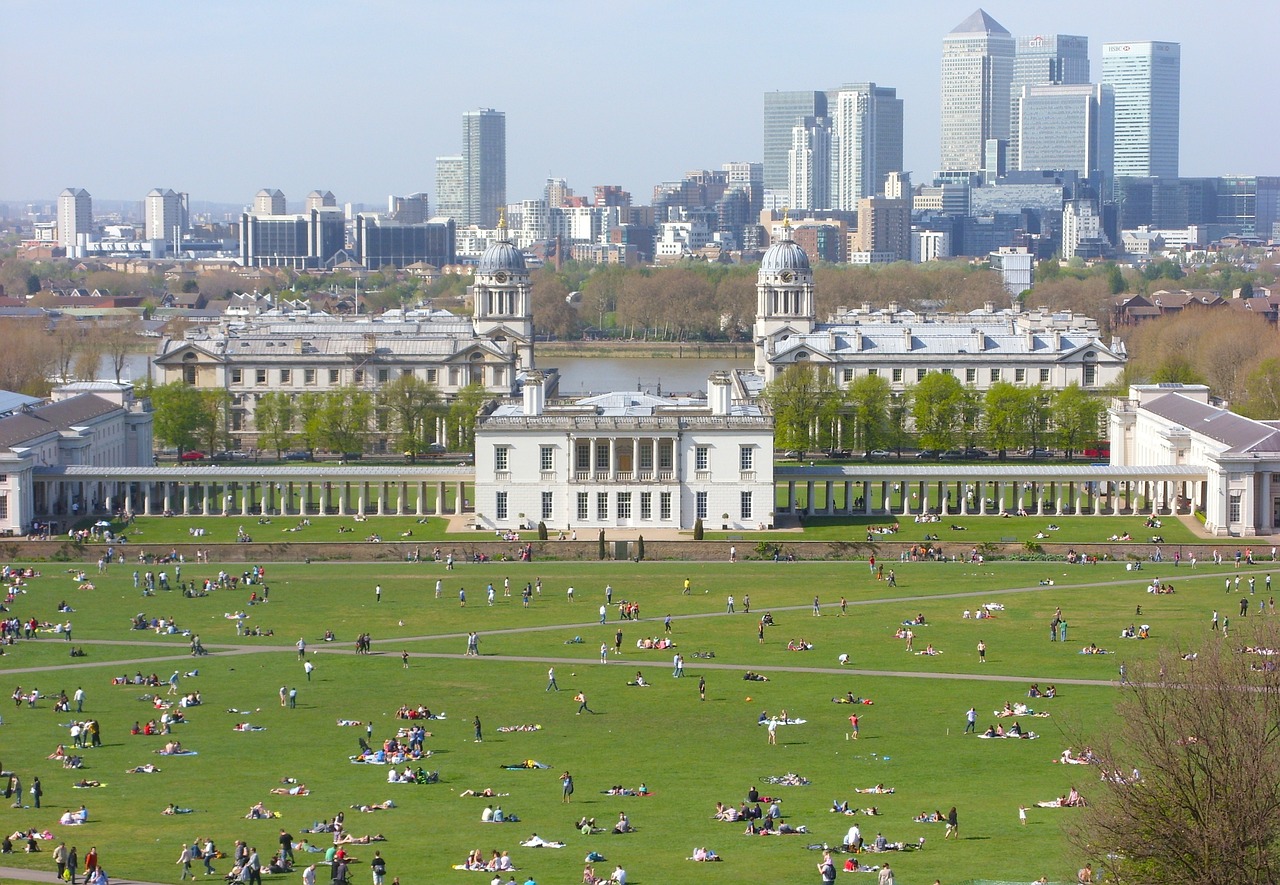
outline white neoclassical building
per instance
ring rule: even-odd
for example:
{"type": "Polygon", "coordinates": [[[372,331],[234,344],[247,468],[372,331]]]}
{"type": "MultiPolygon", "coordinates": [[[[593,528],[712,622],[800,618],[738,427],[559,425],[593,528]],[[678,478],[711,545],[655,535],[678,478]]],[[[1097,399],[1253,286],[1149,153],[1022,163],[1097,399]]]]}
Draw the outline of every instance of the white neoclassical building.
{"type": "Polygon", "coordinates": [[[734,399],[734,381],[727,371],[710,377],[708,399],[663,397],[633,392],[608,393],[563,404],[547,404],[541,374],[534,372],[525,380],[522,403],[494,405],[480,418],[476,432],[476,524],[478,528],[534,527],[540,521],[555,529],[641,528],[688,529],[700,518],[708,530],[772,527],[774,511],[773,418],[762,405],[734,399]]]}
{"type": "Polygon", "coordinates": [[[1255,421],[1210,404],[1208,388],[1202,385],[1160,384],[1131,386],[1127,398],[1115,400],[1109,414],[1112,466],[1143,466],[1188,465],[1204,470],[1204,480],[1186,484],[1181,493],[1204,515],[1206,529],[1216,535],[1249,536],[1274,534],[1280,526],[1280,421],[1255,421]]]}

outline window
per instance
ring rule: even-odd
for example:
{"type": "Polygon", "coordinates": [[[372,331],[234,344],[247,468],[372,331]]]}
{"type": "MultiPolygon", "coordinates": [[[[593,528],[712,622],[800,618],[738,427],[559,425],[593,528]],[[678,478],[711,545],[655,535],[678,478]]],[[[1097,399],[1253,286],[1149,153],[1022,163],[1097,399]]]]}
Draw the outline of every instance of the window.
{"type": "Polygon", "coordinates": [[[231,383],[238,385],[243,383],[243,373],[241,368],[233,368],[231,371],[231,383]]]}
{"type": "Polygon", "coordinates": [[[494,468],[496,472],[507,472],[509,469],[509,447],[505,446],[495,446],[494,453],[494,468]]]}
{"type": "Polygon", "coordinates": [[[945,367],[939,370],[942,374],[949,375],[953,374],[953,369],[949,367],[945,367]]]}
{"type": "Polygon", "coordinates": [[[589,494],[585,492],[580,492],[577,496],[577,520],[580,522],[586,522],[589,518],[589,494]]]}
{"type": "Polygon", "coordinates": [[[8,518],[9,514],[9,503],[7,494],[0,497],[0,518],[8,518]]]}
{"type": "Polygon", "coordinates": [[[304,385],[313,386],[316,384],[316,369],[304,369],[304,385]]]}
{"type": "Polygon", "coordinates": [[[267,371],[265,368],[255,369],[255,384],[260,386],[267,384],[267,371]]]}
{"type": "Polygon", "coordinates": [[[590,470],[590,443],[581,443],[576,448],[576,470],[582,472],[586,472],[590,470]]]}
{"type": "Polygon", "coordinates": [[[1022,368],[1015,369],[1015,383],[1025,383],[1026,379],[1026,370],[1022,368]]]}
{"type": "Polygon", "coordinates": [[[752,517],[752,492],[743,490],[740,494],[740,518],[744,520],[750,520],[752,517]]]}
{"type": "Polygon", "coordinates": [[[621,492],[617,494],[617,518],[620,520],[629,520],[631,517],[631,509],[632,493],[628,492],[621,492]]]}
{"type": "Polygon", "coordinates": [[[403,368],[401,371],[401,377],[414,377],[414,370],[410,368],[403,368]]]}
{"type": "Polygon", "coordinates": [[[847,368],[843,370],[843,379],[845,383],[852,382],[854,377],[854,370],[847,368]]]}
{"type": "Polygon", "coordinates": [[[903,380],[903,370],[899,368],[893,368],[892,371],[892,381],[895,383],[901,383],[903,380]]]}
{"type": "Polygon", "coordinates": [[[706,519],[707,515],[708,493],[704,491],[698,491],[695,496],[695,516],[699,519],[706,519]]]}
{"type": "Polygon", "coordinates": [[[553,518],[553,511],[554,493],[549,491],[543,491],[541,494],[541,519],[546,520],[553,518]]]}
{"type": "Polygon", "coordinates": [[[672,493],[663,491],[660,495],[660,504],[659,519],[663,521],[670,521],[672,517],[672,493]]]}
{"type": "Polygon", "coordinates": [[[379,384],[385,384],[389,382],[389,369],[385,368],[379,368],[377,372],[377,379],[379,384]]]}
{"type": "Polygon", "coordinates": [[[640,495],[640,520],[648,520],[652,519],[652,493],[643,491],[640,495]]]}
{"type": "Polygon", "coordinates": [[[280,369],[280,383],[283,385],[288,385],[292,383],[292,375],[290,369],[280,369]]]}
{"type": "Polygon", "coordinates": [[[969,384],[976,383],[977,370],[973,368],[966,368],[965,373],[965,382],[969,384]]]}
{"type": "Polygon", "coordinates": [[[449,372],[449,385],[455,387],[459,385],[460,375],[460,371],[458,367],[450,367],[449,372]]]}
{"type": "Polygon", "coordinates": [[[866,371],[869,376],[877,376],[880,374],[878,368],[871,368],[866,371]]]}
{"type": "Polygon", "coordinates": [[[554,446],[540,446],[540,470],[544,472],[549,472],[554,470],[554,446]]]}
{"type": "Polygon", "coordinates": [[[704,471],[708,470],[709,456],[709,448],[705,446],[699,446],[695,448],[695,470],[700,471],[704,471]]]}
{"type": "Polygon", "coordinates": [[[1097,383],[1097,364],[1089,363],[1084,364],[1084,386],[1095,386],[1097,383]]]}
{"type": "Polygon", "coordinates": [[[668,440],[664,440],[659,443],[658,470],[669,471],[673,469],[674,447],[672,441],[668,440]]]}
{"type": "Polygon", "coordinates": [[[991,368],[990,371],[989,380],[994,383],[995,382],[999,382],[1001,379],[1001,370],[998,368],[991,368]]]}
{"type": "Polygon", "coordinates": [[[655,444],[652,442],[643,442],[639,445],[638,462],[640,471],[652,471],[654,463],[653,458],[655,444]]]}
{"type": "Polygon", "coordinates": [[[355,369],[353,373],[353,383],[356,385],[360,385],[364,383],[364,369],[355,369]]]}
{"type": "Polygon", "coordinates": [[[753,470],[754,452],[753,446],[740,446],[740,471],[749,471],[753,470]]]}
{"type": "Polygon", "coordinates": [[[597,492],[596,509],[596,520],[602,522],[608,520],[608,505],[609,495],[605,492],[597,492]]]}
{"type": "Polygon", "coordinates": [[[1050,369],[1046,368],[1041,368],[1039,371],[1039,382],[1043,384],[1050,382],[1050,369]]]}
{"type": "Polygon", "coordinates": [[[508,519],[508,493],[504,491],[496,493],[496,511],[495,518],[500,521],[508,519]]]}
{"type": "Polygon", "coordinates": [[[923,381],[927,375],[928,370],[924,368],[920,368],[916,370],[916,381],[923,381]]]}
{"type": "Polygon", "coordinates": [[[426,373],[426,378],[427,382],[433,384],[437,383],[437,369],[428,369],[426,373]]]}
{"type": "Polygon", "coordinates": [[[339,369],[328,369],[328,383],[331,385],[336,385],[340,383],[339,376],[339,369]]]}
{"type": "Polygon", "coordinates": [[[610,448],[609,443],[605,442],[596,444],[596,467],[597,471],[608,471],[610,468],[610,448]]]}
{"type": "Polygon", "coordinates": [[[1228,520],[1229,524],[1236,524],[1240,522],[1241,518],[1242,492],[1231,492],[1229,498],[1229,511],[1228,520]]]}

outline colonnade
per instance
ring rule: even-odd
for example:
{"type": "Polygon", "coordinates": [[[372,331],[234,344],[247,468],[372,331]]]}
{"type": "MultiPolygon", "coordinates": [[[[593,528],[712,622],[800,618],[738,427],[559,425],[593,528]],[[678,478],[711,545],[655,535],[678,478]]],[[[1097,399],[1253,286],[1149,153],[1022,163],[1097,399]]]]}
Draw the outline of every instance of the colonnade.
{"type": "Polygon", "coordinates": [[[572,473],[576,481],[586,482],[670,481],[674,478],[675,453],[677,449],[676,437],[577,437],[572,440],[571,451],[575,460],[572,473]]]}

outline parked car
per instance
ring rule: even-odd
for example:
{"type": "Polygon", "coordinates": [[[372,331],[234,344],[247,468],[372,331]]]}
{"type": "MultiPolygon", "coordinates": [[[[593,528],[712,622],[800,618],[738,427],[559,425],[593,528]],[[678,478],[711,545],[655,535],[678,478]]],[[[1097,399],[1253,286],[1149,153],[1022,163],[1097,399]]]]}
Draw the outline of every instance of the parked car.
{"type": "Polygon", "coordinates": [[[878,449],[867,452],[867,458],[886,458],[891,457],[892,454],[889,450],[878,449]]]}
{"type": "Polygon", "coordinates": [[[248,460],[250,456],[248,452],[236,450],[226,450],[218,452],[213,456],[214,460],[232,461],[241,460],[248,460]]]}
{"type": "Polygon", "coordinates": [[[443,444],[433,443],[426,447],[426,454],[442,454],[446,452],[446,448],[443,444]]]}
{"type": "Polygon", "coordinates": [[[851,452],[849,450],[837,449],[833,449],[826,452],[826,456],[831,459],[847,459],[851,456],[851,452]]]}
{"type": "Polygon", "coordinates": [[[289,461],[311,461],[313,456],[308,452],[303,451],[299,452],[289,452],[284,454],[284,460],[289,461]]]}
{"type": "Polygon", "coordinates": [[[916,455],[916,458],[922,460],[938,458],[939,454],[939,450],[927,449],[919,451],[916,455]]]}
{"type": "Polygon", "coordinates": [[[938,459],[944,461],[957,461],[965,459],[965,452],[961,450],[949,450],[943,452],[938,455],[938,459]]]}
{"type": "Polygon", "coordinates": [[[184,451],[179,457],[183,461],[197,461],[207,459],[207,454],[196,450],[184,451]]]}
{"type": "Polygon", "coordinates": [[[1054,457],[1051,450],[1040,448],[1034,448],[1028,453],[1028,457],[1033,459],[1048,458],[1054,457]]]}
{"type": "Polygon", "coordinates": [[[991,455],[986,451],[980,448],[969,447],[964,450],[964,454],[965,458],[979,460],[988,458],[991,455]]]}

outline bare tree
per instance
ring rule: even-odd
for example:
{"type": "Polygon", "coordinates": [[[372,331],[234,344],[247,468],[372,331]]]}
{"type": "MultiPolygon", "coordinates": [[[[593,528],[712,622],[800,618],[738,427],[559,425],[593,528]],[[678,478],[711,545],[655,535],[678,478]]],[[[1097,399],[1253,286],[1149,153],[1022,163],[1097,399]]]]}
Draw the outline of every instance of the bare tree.
{"type": "Polygon", "coordinates": [[[1088,796],[1090,804],[1072,835],[1074,843],[1118,885],[1259,885],[1280,881],[1280,674],[1265,651],[1280,648],[1280,631],[1273,623],[1246,619],[1251,631],[1238,628],[1230,640],[1213,633],[1196,653],[1167,652],[1151,665],[1132,668],[1122,689],[1115,732],[1094,746],[1103,778],[1088,796]]]}

